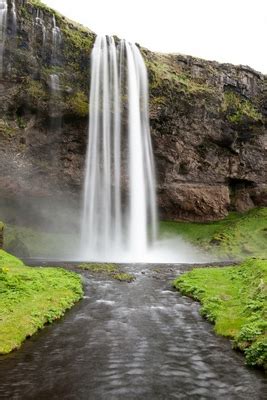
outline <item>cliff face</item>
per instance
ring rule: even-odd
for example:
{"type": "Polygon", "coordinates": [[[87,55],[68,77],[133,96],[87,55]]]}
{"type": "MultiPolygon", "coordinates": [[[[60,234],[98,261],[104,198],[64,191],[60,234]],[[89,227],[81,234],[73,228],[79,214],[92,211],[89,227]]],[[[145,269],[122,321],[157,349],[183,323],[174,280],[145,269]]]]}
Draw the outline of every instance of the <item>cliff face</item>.
{"type": "Polygon", "coordinates": [[[267,77],[247,67],[216,63],[178,55],[155,55],[147,53],[148,64],[150,71],[151,93],[151,123],[159,177],[160,205],[164,211],[164,215],[174,218],[205,219],[220,217],[227,214],[229,209],[244,211],[253,207],[267,204],[267,132],[266,127],[267,105],[267,77]]]}
{"type": "MultiPolygon", "coordinates": [[[[157,174],[159,207],[162,218],[170,219],[210,220],[224,217],[231,208],[241,211],[257,206],[267,205],[267,77],[247,67],[240,67],[201,60],[186,56],[156,54],[142,49],[149,73],[150,91],[150,119],[157,174]]],[[[3,75],[0,79],[0,156],[1,160],[0,183],[1,197],[12,199],[21,195],[32,198],[70,197],[76,202],[79,198],[83,177],[83,170],[87,139],[90,62],[89,57],[95,37],[93,33],[71,22],[35,0],[16,0],[17,24],[15,30],[10,16],[11,2],[9,8],[5,46],[3,75]],[[61,38],[55,55],[53,40],[53,29],[55,21],[61,32],[61,38]],[[52,91],[55,74],[59,79],[56,90],[52,91]]]]}

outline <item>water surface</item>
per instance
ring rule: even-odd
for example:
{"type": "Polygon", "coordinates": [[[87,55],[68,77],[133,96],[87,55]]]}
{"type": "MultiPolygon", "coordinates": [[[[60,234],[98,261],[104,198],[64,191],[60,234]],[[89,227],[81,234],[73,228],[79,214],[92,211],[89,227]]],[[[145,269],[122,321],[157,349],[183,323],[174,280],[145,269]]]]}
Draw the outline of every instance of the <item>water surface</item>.
{"type": "Polygon", "coordinates": [[[68,312],[62,320],[47,327],[24,344],[20,350],[0,359],[0,400],[19,399],[109,400],[206,399],[241,400],[265,399],[267,391],[266,381],[262,373],[245,367],[243,357],[232,350],[229,340],[214,336],[211,325],[200,317],[198,304],[172,290],[170,281],[186,268],[182,266],[152,266],[128,265],[123,268],[136,276],[136,282],[129,284],[93,276],[88,272],[83,272],[85,287],[85,299],[68,312]]]}

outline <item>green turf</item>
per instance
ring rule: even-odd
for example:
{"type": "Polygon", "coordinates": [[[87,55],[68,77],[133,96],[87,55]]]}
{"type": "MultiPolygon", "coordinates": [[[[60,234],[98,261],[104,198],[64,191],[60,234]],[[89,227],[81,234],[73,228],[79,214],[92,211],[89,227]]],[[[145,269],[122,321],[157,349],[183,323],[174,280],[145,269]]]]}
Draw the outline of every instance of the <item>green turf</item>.
{"type": "Polygon", "coordinates": [[[83,263],[79,265],[78,264],[78,268],[89,271],[93,273],[99,274],[122,282],[126,282],[130,283],[134,281],[135,279],[134,275],[123,272],[119,266],[114,264],[106,263],[83,263]]]}
{"type": "Polygon", "coordinates": [[[243,214],[237,213],[232,213],[225,219],[220,221],[205,223],[179,222],[161,222],[160,229],[161,236],[175,236],[179,235],[186,240],[212,254],[216,254],[225,257],[243,258],[253,256],[263,258],[267,258],[267,208],[258,208],[243,214]]]}
{"type": "Polygon", "coordinates": [[[0,354],[5,354],[20,347],[21,343],[28,337],[33,335],[37,330],[43,327],[46,323],[50,323],[54,320],[60,318],[64,313],[68,309],[77,301],[82,297],[83,293],[81,281],[79,275],[57,268],[33,268],[25,266],[21,261],[0,249],[0,354]]]}
{"type": "Polygon", "coordinates": [[[188,295],[201,302],[202,306],[201,311],[202,315],[207,318],[215,324],[215,332],[220,335],[232,338],[234,347],[244,351],[246,361],[248,365],[264,367],[267,370],[267,260],[253,259],[249,259],[239,266],[235,267],[213,268],[197,268],[181,276],[174,281],[174,286],[184,294],[188,295]]]}

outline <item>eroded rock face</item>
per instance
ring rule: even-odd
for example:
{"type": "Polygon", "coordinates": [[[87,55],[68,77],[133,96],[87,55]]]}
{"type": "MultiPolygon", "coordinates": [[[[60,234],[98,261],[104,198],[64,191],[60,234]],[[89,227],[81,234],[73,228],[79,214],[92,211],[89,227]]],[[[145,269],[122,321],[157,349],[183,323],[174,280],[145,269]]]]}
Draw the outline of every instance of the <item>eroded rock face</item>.
{"type": "Polygon", "coordinates": [[[169,55],[157,55],[146,53],[150,70],[151,94],[151,123],[158,173],[160,208],[164,217],[204,220],[220,218],[226,215],[230,209],[244,211],[254,207],[266,205],[267,160],[266,143],[266,77],[247,67],[222,64],[196,59],[192,57],[169,55]]]}
{"type": "MultiPolygon", "coordinates": [[[[156,163],[159,210],[162,218],[169,219],[212,220],[222,218],[232,209],[242,211],[258,206],[267,206],[267,131],[266,127],[267,105],[267,77],[247,67],[216,63],[180,55],[160,55],[142,49],[149,73],[150,91],[150,110],[151,130],[156,163]]],[[[75,203],[80,199],[87,139],[88,115],[88,99],[90,68],[90,54],[95,36],[92,32],[74,24],[56,13],[56,21],[61,30],[62,38],[59,57],[56,62],[52,58],[52,38],[53,10],[41,5],[36,6],[33,1],[17,0],[17,25],[16,36],[8,26],[4,64],[4,74],[0,82],[0,189],[1,197],[28,196],[38,198],[68,198],[75,203]],[[50,75],[56,73],[60,78],[60,95],[51,97],[50,75]],[[35,22],[38,13],[46,28],[46,39],[44,44],[42,27],[35,22]]]]}

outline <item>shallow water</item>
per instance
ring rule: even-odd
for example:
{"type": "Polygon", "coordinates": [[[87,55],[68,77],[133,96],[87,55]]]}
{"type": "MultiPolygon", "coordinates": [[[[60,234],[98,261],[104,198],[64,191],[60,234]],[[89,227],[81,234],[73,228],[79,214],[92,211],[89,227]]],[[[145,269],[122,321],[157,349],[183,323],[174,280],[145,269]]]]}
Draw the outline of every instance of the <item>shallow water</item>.
{"type": "Polygon", "coordinates": [[[130,284],[93,277],[88,271],[83,273],[85,284],[85,299],[77,305],[60,321],[49,326],[26,342],[20,350],[0,359],[0,399],[50,399],[105,400],[146,399],[190,399],[259,400],[267,398],[267,383],[263,373],[246,368],[243,357],[231,349],[230,342],[213,334],[211,325],[200,317],[198,304],[172,290],[170,281],[186,268],[182,266],[152,266],[128,265],[123,269],[136,275],[136,281],[130,284]]]}

